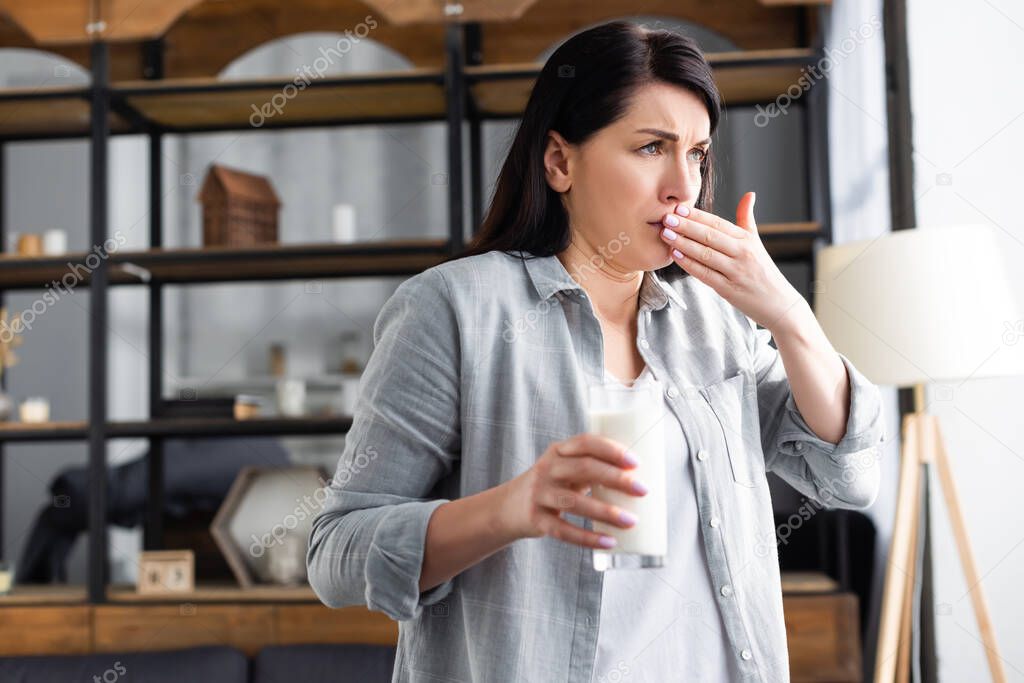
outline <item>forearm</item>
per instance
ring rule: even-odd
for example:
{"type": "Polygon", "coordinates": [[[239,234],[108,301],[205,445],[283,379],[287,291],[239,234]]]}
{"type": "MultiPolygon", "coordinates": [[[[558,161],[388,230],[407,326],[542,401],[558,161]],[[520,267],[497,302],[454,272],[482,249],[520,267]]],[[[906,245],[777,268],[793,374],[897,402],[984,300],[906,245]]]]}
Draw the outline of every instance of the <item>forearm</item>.
{"type": "Polygon", "coordinates": [[[439,506],[430,517],[426,534],[423,563],[419,585],[420,592],[434,588],[516,540],[519,536],[503,523],[503,512],[507,486],[500,485],[476,494],[450,501],[439,506]]]}
{"type": "Polygon", "coordinates": [[[835,444],[845,436],[850,404],[850,382],[844,365],[805,301],[788,311],[782,322],[771,331],[784,365],[795,403],[808,426],[823,440],[835,444]]]}

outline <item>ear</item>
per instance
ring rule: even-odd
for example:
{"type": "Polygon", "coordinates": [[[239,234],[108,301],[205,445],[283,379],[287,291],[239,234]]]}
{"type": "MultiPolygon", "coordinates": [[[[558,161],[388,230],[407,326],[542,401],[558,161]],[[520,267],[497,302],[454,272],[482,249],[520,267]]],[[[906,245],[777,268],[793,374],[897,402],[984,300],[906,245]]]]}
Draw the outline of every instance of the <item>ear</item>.
{"type": "Polygon", "coordinates": [[[566,192],[571,188],[572,182],[570,168],[571,145],[555,130],[549,131],[543,159],[545,170],[545,178],[550,187],[557,192],[562,193],[566,192]]]}

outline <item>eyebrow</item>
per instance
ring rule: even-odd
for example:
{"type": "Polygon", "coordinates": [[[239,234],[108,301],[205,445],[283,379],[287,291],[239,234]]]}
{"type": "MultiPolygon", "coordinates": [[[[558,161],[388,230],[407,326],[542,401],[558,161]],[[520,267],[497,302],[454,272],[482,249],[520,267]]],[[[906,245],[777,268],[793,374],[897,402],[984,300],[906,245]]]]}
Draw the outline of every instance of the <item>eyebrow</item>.
{"type": "MultiPolygon", "coordinates": [[[[677,134],[653,128],[642,128],[633,132],[638,133],[647,133],[675,142],[679,141],[679,137],[677,134]]],[[[711,138],[705,139],[694,144],[698,145],[711,145],[711,138]]]]}

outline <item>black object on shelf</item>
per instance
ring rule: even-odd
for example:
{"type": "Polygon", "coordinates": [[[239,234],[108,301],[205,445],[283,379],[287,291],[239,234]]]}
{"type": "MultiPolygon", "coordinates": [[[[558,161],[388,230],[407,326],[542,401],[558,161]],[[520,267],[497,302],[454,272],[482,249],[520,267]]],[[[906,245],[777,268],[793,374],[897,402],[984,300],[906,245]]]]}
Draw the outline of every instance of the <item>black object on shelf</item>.
{"type": "MultiPolygon", "coordinates": [[[[183,521],[197,514],[212,514],[216,512],[241,469],[251,465],[285,467],[290,465],[287,451],[274,439],[237,438],[233,439],[167,439],[162,445],[165,454],[162,476],[163,515],[183,521]]],[[[44,506],[38,514],[17,567],[16,583],[67,583],[66,559],[79,534],[86,530],[92,490],[88,468],[80,466],[63,470],[50,484],[52,502],[44,506]]],[[[108,493],[102,525],[105,532],[108,523],[129,528],[142,523],[150,499],[148,457],[143,457],[131,462],[106,469],[106,488],[108,493]]]]}

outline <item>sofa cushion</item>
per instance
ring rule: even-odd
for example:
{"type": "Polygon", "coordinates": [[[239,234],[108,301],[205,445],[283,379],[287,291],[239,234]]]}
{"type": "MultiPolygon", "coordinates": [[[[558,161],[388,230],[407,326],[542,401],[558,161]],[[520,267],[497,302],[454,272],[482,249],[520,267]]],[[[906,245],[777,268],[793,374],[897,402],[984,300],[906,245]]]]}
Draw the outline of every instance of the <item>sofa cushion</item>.
{"type": "Polygon", "coordinates": [[[56,681],[75,681],[109,683],[179,683],[183,681],[215,681],[219,683],[248,683],[248,661],[243,653],[231,647],[213,646],[178,650],[76,655],[21,656],[0,658],[0,681],[7,683],[52,683],[56,681]]]}
{"type": "Polygon", "coordinates": [[[253,683],[368,683],[391,683],[395,657],[395,646],[358,644],[326,644],[320,645],[271,646],[263,648],[253,660],[253,683]]]}

